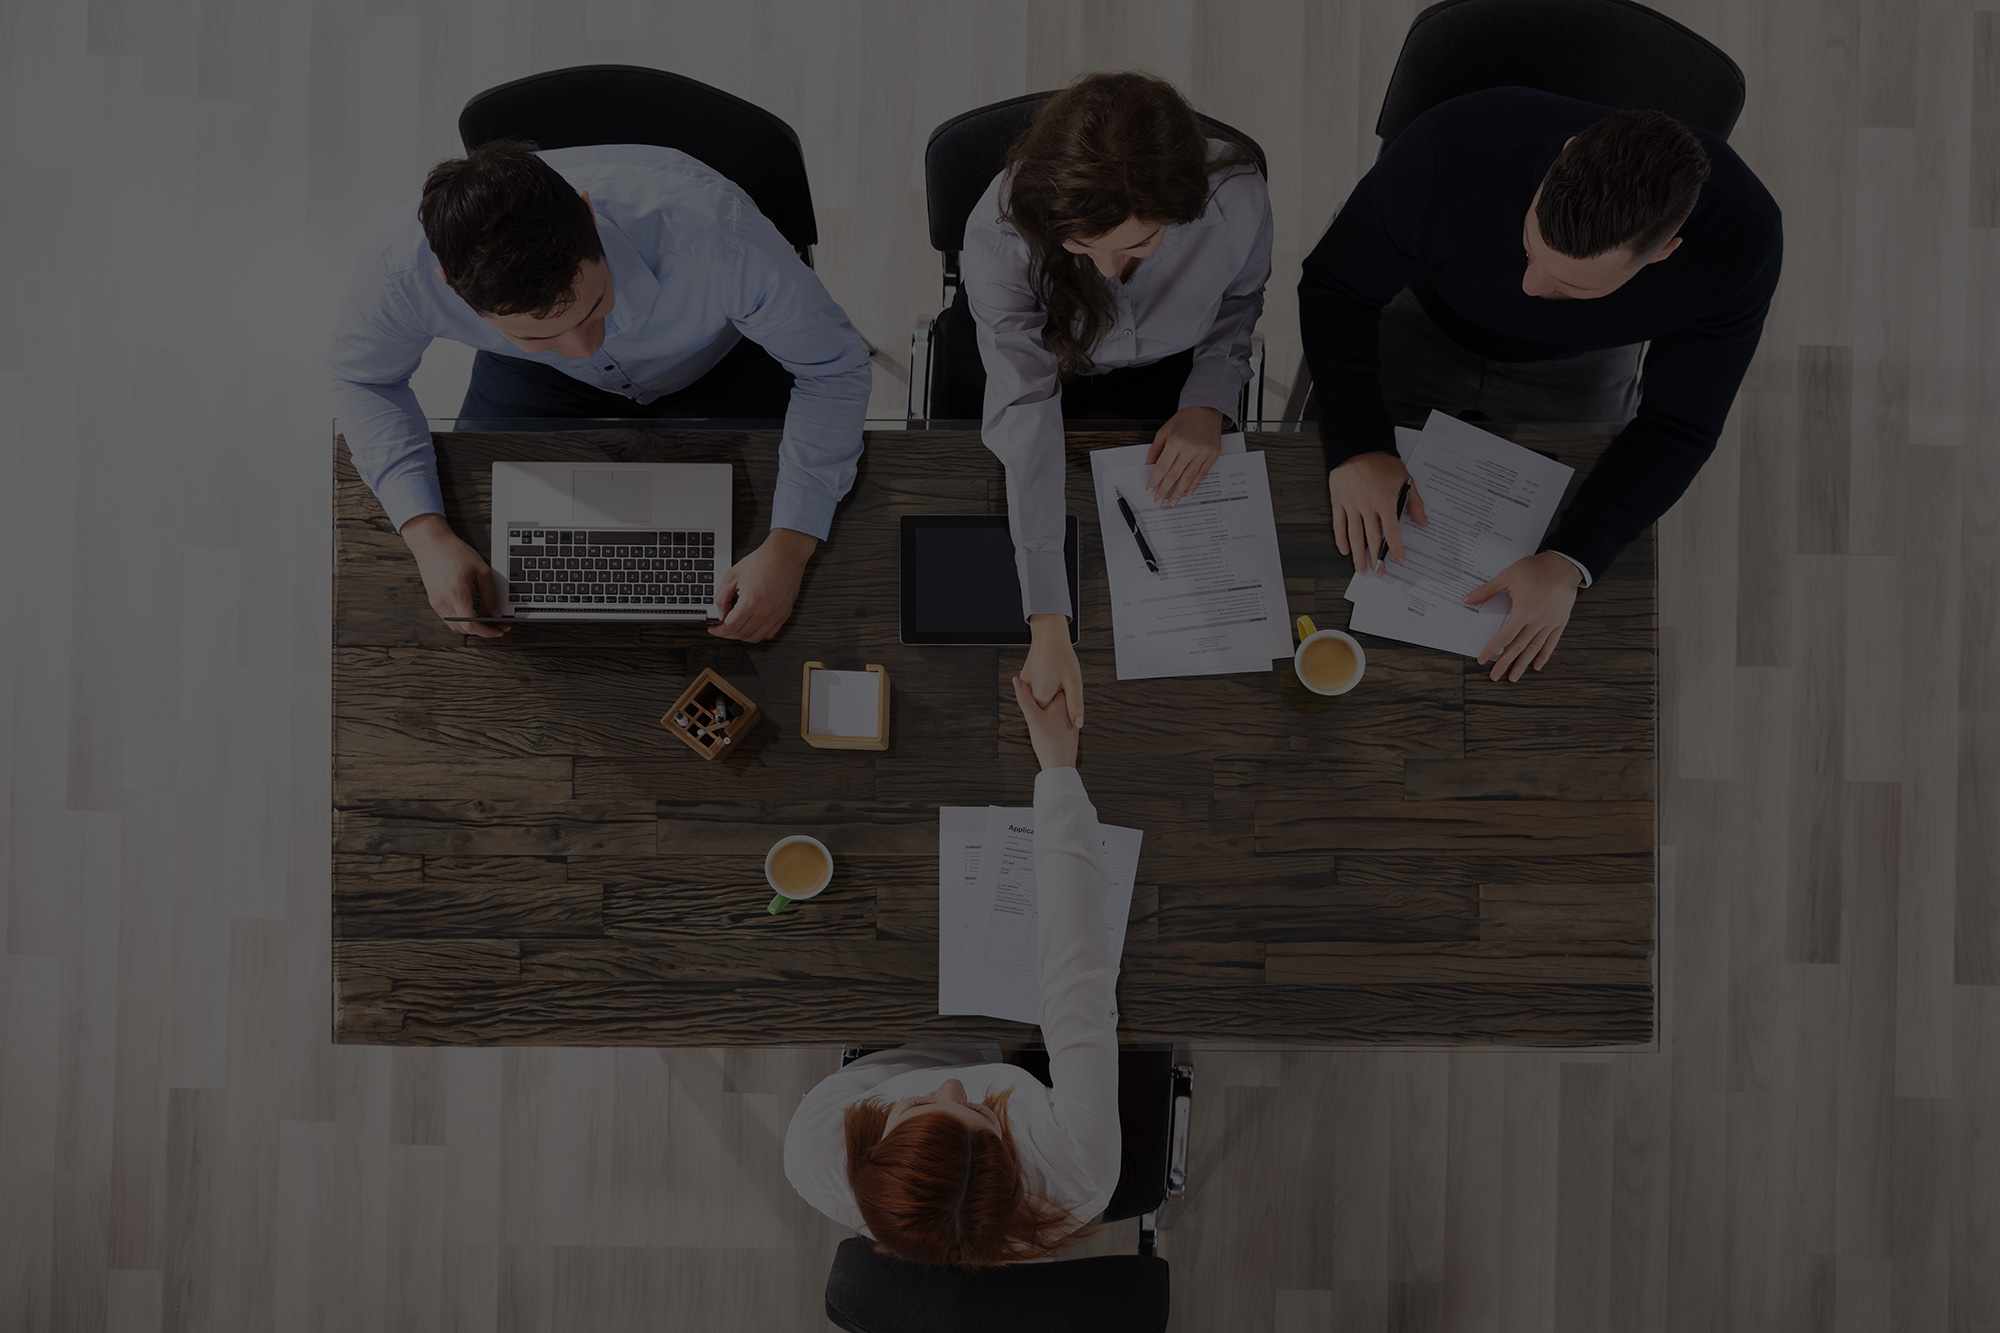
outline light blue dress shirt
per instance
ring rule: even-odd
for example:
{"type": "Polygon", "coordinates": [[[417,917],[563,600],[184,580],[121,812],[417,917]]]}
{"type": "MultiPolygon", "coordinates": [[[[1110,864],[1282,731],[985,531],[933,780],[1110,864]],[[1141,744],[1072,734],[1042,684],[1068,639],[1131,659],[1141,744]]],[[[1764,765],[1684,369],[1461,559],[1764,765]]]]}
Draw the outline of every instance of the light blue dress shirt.
{"type": "Polygon", "coordinates": [[[784,425],[771,523],[825,539],[836,505],[853,483],[872,382],[868,348],[817,278],[742,190],[693,158],[673,150],[638,144],[556,149],[537,154],[580,192],[588,190],[611,277],[614,304],[599,353],[576,361],[550,351],[528,354],[509,342],[444,283],[419,221],[417,195],[404,202],[374,238],[356,268],[331,342],[330,373],[335,414],[356,466],[398,531],[413,516],[444,512],[430,433],[409,379],[435,337],[547,365],[584,383],[646,403],[690,385],[718,363],[743,335],[764,346],[795,378],[784,425]]]}

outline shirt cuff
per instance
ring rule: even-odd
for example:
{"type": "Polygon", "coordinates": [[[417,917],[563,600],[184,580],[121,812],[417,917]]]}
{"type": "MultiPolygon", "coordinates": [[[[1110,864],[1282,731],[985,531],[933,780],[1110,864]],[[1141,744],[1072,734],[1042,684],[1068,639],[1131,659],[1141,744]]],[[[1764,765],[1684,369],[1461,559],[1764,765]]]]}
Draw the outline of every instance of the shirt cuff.
{"type": "Polygon", "coordinates": [[[1042,770],[1036,777],[1034,799],[1037,807],[1068,798],[1088,798],[1078,771],[1074,766],[1042,770]]]}
{"type": "Polygon", "coordinates": [[[837,502],[809,488],[787,483],[781,479],[774,492],[770,527],[794,529],[823,541],[827,538],[837,502]]]}
{"type": "Polygon", "coordinates": [[[1226,418],[1234,418],[1240,406],[1243,378],[1234,364],[1227,360],[1218,358],[1201,359],[1197,357],[1184,384],[1179,400],[1179,407],[1204,406],[1214,408],[1226,418]]]}
{"type": "Polygon", "coordinates": [[[413,475],[386,481],[376,495],[394,529],[398,532],[413,518],[431,513],[444,514],[440,485],[435,475],[413,475]]]}
{"type": "Polygon", "coordinates": [[[1023,583],[1024,619],[1029,615],[1049,613],[1073,616],[1066,563],[1062,551],[1052,552],[1020,552],[1019,567],[1023,583]]]}
{"type": "Polygon", "coordinates": [[[1591,586],[1592,579],[1589,571],[1582,563],[1562,552],[1558,551],[1553,553],[1560,555],[1577,569],[1581,577],[1580,588],[1587,588],[1591,586]]]}

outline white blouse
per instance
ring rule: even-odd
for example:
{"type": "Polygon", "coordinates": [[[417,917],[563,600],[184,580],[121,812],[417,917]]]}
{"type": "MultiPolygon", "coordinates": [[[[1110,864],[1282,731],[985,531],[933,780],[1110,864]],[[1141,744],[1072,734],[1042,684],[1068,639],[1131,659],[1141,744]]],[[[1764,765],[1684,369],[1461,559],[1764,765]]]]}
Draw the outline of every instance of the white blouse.
{"type": "MultiPolygon", "coordinates": [[[[968,218],[963,253],[963,278],[986,376],[982,439],[1005,465],[1008,505],[1025,616],[1042,613],[1072,614],[1063,554],[1066,521],[1065,444],[1057,357],[1045,340],[1046,313],[1028,283],[1029,245],[1001,215],[1008,176],[997,176],[968,218]]],[[[1193,347],[1193,364],[1177,405],[1213,407],[1227,419],[1237,416],[1241,389],[1249,380],[1251,335],[1262,312],[1271,263],[1273,225],[1266,183],[1254,167],[1244,166],[1219,181],[1203,215],[1191,223],[1169,225],[1159,248],[1122,283],[1104,279],[1115,295],[1115,321],[1091,356],[1096,372],[1149,364],[1193,347]]],[[[1211,160],[1227,149],[1221,140],[1209,140],[1211,160]]]]}
{"type": "Polygon", "coordinates": [[[948,1077],[961,1079],[969,1101],[1012,1088],[1007,1114],[1027,1186],[1068,1211],[1082,1228],[1100,1215],[1117,1183],[1121,1164],[1115,986],[1119,962],[1108,954],[1103,923],[1106,882],[1098,820],[1075,768],[1039,773],[1035,791],[1041,1033],[1048,1051],[1052,1088],[1017,1066],[1000,1063],[997,1047],[975,1045],[906,1046],[865,1056],[830,1075],[805,1096],[789,1124],[784,1151],[785,1174],[804,1198],[831,1219],[868,1236],[847,1180],[843,1117],[847,1106],[870,1096],[889,1102],[932,1092],[948,1077]]]}

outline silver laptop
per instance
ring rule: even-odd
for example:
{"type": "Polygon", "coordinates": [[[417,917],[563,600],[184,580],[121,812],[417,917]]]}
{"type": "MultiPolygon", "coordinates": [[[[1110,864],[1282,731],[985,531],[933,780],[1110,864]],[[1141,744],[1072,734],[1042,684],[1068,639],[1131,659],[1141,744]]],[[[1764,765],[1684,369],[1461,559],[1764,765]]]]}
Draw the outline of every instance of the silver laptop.
{"type": "Polygon", "coordinates": [[[732,470],[729,464],[573,463],[493,463],[491,565],[501,577],[503,604],[497,614],[525,621],[707,622],[721,618],[715,604],[716,578],[732,564],[732,470]]]}

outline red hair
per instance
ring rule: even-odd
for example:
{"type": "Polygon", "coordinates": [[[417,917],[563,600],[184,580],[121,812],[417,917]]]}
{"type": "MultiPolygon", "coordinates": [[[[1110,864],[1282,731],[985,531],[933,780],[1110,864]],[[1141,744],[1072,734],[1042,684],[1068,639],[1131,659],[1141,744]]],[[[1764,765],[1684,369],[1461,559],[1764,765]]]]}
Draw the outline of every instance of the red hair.
{"type": "Polygon", "coordinates": [[[982,1267],[1050,1255],[1082,1234],[1069,1212],[1024,1187],[1018,1150],[1006,1114],[1010,1088],[983,1099],[999,1118],[999,1132],[978,1128],[950,1114],[912,1114],[884,1133],[891,1106],[875,1098],[849,1105],[844,1116],[848,1182],[879,1252],[910,1262],[982,1267]]]}

